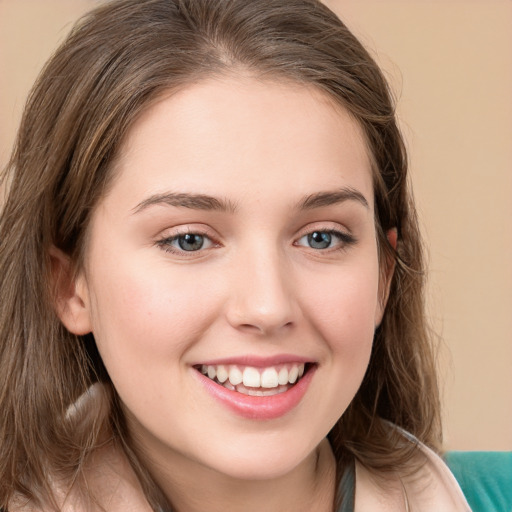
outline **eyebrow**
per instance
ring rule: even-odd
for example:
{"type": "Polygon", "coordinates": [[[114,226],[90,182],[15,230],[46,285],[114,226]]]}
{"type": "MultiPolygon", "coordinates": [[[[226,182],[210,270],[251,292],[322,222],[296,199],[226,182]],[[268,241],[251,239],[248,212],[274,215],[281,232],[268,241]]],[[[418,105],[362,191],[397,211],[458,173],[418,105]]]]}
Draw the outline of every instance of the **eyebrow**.
{"type": "Polygon", "coordinates": [[[158,205],[163,205],[210,211],[235,212],[237,208],[235,204],[231,201],[203,194],[181,193],[165,193],[161,194],[156,194],[151,196],[140,203],[133,209],[133,213],[138,213],[146,209],[151,206],[158,205]]]}
{"type": "Polygon", "coordinates": [[[303,198],[303,199],[299,204],[299,210],[309,210],[319,208],[349,201],[354,201],[358,202],[368,209],[369,209],[369,203],[362,193],[355,189],[350,187],[345,187],[338,190],[314,193],[303,198]]]}
{"type": "MultiPolygon", "coordinates": [[[[215,197],[203,194],[183,193],[163,193],[153,195],[141,202],[132,210],[134,214],[138,213],[154,205],[162,205],[179,207],[199,210],[227,212],[234,213],[237,209],[236,204],[229,200],[215,197]]],[[[298,210],[310,210],[328,206],[349,201],[355,201],[369,209],[369,205],[364,195],[357,190],[349,187],[345,187],[338,190],[332,191],[318,192],[304,197],[298,204],[298,210]]]]}

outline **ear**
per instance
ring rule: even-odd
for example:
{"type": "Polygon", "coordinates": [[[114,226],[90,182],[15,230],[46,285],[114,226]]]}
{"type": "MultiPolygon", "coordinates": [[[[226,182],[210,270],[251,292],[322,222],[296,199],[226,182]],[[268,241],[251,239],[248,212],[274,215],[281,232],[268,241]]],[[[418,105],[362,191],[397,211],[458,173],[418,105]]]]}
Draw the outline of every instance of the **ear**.
{"type": "Polygon", "coordinates": [[[72,333],[78,335],[84,335],[92,331],[90,313],[88,289],[84,275],[81,273],[77,276],[74,274],[71,261],[69,257],[59,249],[52,247],[50,251],[52,285],[54,300],[54,306],[57,314],[64,326],[72,333]]]}
{"type": "MultiPolygon", "coordinates": [[[[395,259],[392,257],[387,257],[385,261],[381,262],[380,278],[379,285],[379,299],[375,319],[375,326],[378,327],[382,320],[389,296],[391,284],[395,268],[395,259]]],[[[386,233],[386,237],[390,246],[396,252],[398,235],[396,228],[391,228],[386,233]]]]}

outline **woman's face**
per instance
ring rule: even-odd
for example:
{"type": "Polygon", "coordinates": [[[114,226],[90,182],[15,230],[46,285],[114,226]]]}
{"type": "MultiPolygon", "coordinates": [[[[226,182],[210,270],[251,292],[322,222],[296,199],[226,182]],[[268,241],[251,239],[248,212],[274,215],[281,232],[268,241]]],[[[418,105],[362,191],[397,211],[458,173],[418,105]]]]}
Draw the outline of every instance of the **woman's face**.
{"type": "Polygon", "coordinates": [[[75,284],[77,298],[65,323],[74,331],[92,330],[103,360],[124,407],[129,427],[149,458],[162,467],[205,468],[240,478],[268,478],[288,473],[310,455],[349,405],[362,381],[369,359],[375,326],[380,322],[379,268],[370,164],[360,126],[344,111],[320,92],[304,86],[246,78],[207,79],[156,103],[137,120],[123,144],[113,184],[92,215],[85,268],[75,284]]]}

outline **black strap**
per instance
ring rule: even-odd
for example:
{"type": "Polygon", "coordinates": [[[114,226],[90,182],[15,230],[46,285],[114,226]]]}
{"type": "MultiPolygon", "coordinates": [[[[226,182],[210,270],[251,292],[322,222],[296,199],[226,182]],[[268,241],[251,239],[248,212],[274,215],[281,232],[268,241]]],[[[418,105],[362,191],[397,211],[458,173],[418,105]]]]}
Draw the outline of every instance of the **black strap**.
{"type": "Polygon", "coordinates": [[[355,504],[355,460],[353,459],[347,466],[340,480],[337,496],[336,512],[354,512],[355,504]]]}

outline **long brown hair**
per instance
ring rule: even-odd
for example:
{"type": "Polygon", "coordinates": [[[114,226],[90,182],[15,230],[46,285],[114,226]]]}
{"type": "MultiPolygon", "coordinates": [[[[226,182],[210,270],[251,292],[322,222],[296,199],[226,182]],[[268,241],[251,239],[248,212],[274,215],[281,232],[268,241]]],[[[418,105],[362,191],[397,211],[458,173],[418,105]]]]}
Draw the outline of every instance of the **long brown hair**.
{"type": "Polygon", "coordinates": [[[225,74],[239,68],[260,76],[286,80],[317,87],[347,109],[363,128],[373,165],[377,231],[383,272],[391,259],[396,264],[384,319],[376,331],[370,364],[360,390],[329,436],[341,475],[344,466],[355,459],[375,471],[395,469],[409,461],[413,449],[388,423],[402,427],[435,449],[440,443],[440,412],[432,344],[426,325],[423,300],[424,273],[421,242],[407,177],[407,155],[395,118],[394,103],[384,77],[371,57],[346,27],[328,8],[315,0],[120,0],[107,3],[83,18],[47,64],[30,94],[11,159],[1,178],[9,190],[0,220],[0,411],[0,505],[6,505],[15,493],[38,504],[52,502],[51,473],[73,480],[79,476],[83,463],[100,440],[100,432],[108,431],[120,441],[140,477],[152,505],[157,506],[152,482],[134,453],[113,388],[97,354],[92,336],[74,337],[61,324],[53,308],[50,250],[55,246],[68,255],[77,270],[81,267],[90,215],[112,180],[114,159],[123,138],[137,116],[166,91],[171,92],[214,74],[225,74]],[[111,394],[111,405],[85,425],[66,420],[67,409],[96,381],[103,381],[111,394]],[[396,250],[389,245],[385,232],[396,227],[399,237],[396,250]]]}

